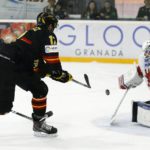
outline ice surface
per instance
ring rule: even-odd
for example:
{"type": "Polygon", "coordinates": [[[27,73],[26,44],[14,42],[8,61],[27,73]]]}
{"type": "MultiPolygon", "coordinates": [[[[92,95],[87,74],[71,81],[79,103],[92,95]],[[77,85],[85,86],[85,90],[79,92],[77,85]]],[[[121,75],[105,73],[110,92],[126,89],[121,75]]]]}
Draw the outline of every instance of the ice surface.
{"type": "MultiPolygon", "coordinates": [[[[138,150],[149,149],[150,145],[150,129],[131,122],[131,104],[132,100],[139,100],[144,101],[149,99],[150,93],[145,83],[135,89],[131,89],[128,93],[122,105],[121,106],[117,115],[116,126],[109,126],[110,119],[118,103],[122,97],[125,91],[119,89],[117,79],[122,73],[127,72],[131,65],[110,64],[92,63],[63,63],[63,68],[71,72],[75,79],[84,83],[83,74],[87,73],[89,77],[92,89],[89,89],[72,82],[64,84],[53,81],[47,77],[44,81],[49,85],[48,104],[48,110],[52,110],[54,113],[53,117],[49,118],[46,122],[58,128],[58,137],[48,137],[42,138],[33,136],[32,126],[32,122],[14,114],[10,113],[0,117],[0,150],[130,150],[138,150]],[[105,93],[105,89],[110,89],[110,94],[108,97],[105,93]]],[[[32,112],[31,101],[31,94],[17,87],[16,88],[16,95],[13,109],[30,116],[32,112]]]]}

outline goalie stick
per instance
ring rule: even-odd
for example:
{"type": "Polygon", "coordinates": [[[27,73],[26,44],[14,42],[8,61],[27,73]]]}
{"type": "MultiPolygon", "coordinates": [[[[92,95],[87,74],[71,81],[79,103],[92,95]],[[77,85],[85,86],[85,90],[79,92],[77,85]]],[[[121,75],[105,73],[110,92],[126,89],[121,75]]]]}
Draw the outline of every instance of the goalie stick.
{"type": "MultiPolygon", "coordinates": [[[[16,111],[12,110],[11,111],[12,113],[27,119],[32,121],[33,119],[30,117],[16,111]]],[[[45,113],[44,117],[39,121],[41,121],[48,118],[49,117],[53,115],[53,112],[51,111],[47,111],[49,112],[45,113]]]]}
{"type": "Polygon", "coordinates": [[[72,79],[72,81],[80,85],[84,86],[88,88],[91,88],[91,86],[89,82],[89,79],[87,74],[84,74],[84,78],[86,82],[86,84],[83,83],[74,79],[72,79]]]}
{"type": "Polygon", "coordinates": [[[110,125],[114,125],[114,121],[115,123],[117,113],[121,105],[127,94],[129,90],[130,89],[127,89],[120,101],[115,110],[111,118],[110,125]]]}

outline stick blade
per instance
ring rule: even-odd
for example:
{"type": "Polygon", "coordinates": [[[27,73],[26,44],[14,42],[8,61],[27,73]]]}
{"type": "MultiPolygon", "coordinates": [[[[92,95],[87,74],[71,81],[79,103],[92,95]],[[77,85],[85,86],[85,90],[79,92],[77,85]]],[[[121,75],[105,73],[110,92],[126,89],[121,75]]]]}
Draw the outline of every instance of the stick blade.
{"type": "Polygon", "coordinates": [[[84,76],[86,83],[89,88],[91,88],[91,86],[89,82],[89,79],[87,74],[84,74],[84,76]]]}
{"type": "Polygon", "coordinates": [[[111,117],[110,124],[111,126],[115,125],[115,117],[113,117],[112,119],[111,117]]]}

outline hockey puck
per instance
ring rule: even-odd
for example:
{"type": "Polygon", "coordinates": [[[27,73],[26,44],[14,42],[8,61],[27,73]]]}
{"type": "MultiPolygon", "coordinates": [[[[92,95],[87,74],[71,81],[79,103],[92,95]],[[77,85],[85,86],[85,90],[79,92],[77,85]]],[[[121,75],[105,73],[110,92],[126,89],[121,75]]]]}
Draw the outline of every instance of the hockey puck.
{"type": "Polygon", "coordinates": [[[105,91],[106,95],[110,95],[110,92],[107,88],[105,91]]]}

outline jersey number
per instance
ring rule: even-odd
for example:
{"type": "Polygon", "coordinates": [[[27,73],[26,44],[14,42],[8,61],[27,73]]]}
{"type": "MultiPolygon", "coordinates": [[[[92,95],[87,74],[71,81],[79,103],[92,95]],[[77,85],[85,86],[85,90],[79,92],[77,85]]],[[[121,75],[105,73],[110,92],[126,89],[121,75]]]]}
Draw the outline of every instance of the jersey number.
{"type": "Polygon", "coordinates": [[[49,36],[50,41],[50,45],[56,45],[57,43],[55,37],[51,35],[52,36],[49,36]]]}

